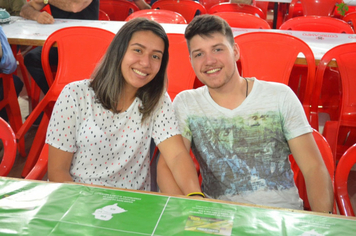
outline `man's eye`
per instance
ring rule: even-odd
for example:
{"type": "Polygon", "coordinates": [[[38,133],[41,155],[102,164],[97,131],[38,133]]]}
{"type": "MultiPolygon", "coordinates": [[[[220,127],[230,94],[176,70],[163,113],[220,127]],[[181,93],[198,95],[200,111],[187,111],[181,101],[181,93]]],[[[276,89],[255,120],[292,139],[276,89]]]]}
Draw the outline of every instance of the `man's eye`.
{"type": "Polygon", "coordinates": [[[196,53],[194,57],[197,58],[195,57],[199,57],[203,54],[201,53],[197,53],[197,55],[196,53]]]}

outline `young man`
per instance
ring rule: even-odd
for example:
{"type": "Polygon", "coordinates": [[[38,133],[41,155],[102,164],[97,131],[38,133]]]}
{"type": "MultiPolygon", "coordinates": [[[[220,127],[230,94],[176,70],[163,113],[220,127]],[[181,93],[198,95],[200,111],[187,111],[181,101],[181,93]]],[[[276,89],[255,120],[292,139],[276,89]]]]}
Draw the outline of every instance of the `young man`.
{"type": "MultiPolygon", "coordinates": [[[[217,199],[295,209],[303,209],[303,205],[294,182],[291,168],[288,157],[292,153],[305,178],[310,205],[313,211],[326,212],[332,211],[333,203],[333,191],[329,175],[312,135],[312,130],[306,118],[302,107],[298,99],[290,88],[283,84],[261,81],[256,78],[241,78],[235,62],[239,59],[239,48],[235,43],[231,29],[224,19],[210,15],[203,15],[194,18],[192,22],[186,28],[185,35],[189,49],[192,66],[199,80],[206,85],[197,89],[182,92],[174,99],[174,107],[187,150],[191,148],[200,165],[200,170],[203,178],[202,189],[207,196],[217,199]]],[[[158,165],[158,183],[161,190],[175,194],[181,193],[172,179],[162,157],[158,165]]]]}

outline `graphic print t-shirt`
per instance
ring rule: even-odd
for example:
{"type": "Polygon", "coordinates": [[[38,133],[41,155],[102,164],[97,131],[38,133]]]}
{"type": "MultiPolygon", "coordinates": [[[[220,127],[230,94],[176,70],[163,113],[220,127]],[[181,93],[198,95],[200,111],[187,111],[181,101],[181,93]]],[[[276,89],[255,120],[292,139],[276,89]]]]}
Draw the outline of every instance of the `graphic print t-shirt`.
{"type": "Polygon", "coordinates": [[[293,175],[288,158],[290,151],[287,141],[291,139],[312,131],[299,100],[288,86],[278,83],[266,82],[251,78],[256,81],[250,94],[240,106],[233,110],[226,109],[216,104],[210,96],[206,86],[193,90],[185,91],[178,95],[174,101],[174,106],[183,136],[191,141],[192,150],[200,165],[203,180],[202,189],[208,196],[217,199],[287,208],[302,209],[302,203],[293,179],[293,175]]]}

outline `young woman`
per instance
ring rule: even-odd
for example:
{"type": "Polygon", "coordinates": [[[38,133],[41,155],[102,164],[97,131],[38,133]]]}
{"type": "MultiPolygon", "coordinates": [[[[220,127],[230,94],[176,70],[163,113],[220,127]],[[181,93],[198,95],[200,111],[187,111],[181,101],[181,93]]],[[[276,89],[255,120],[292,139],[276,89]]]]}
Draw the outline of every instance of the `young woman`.
{"type": "Polygon", "coordinates": [[[201,191],[194,165],[183,143],[169,97],[165,91],[166,68],[168,61],[168,38],[163,28],[156,22],[141,18],[136,18],[125,24],[116,35],[108,49],[102,61],[93,74],[91,79],[74,82],[64,88],[55,105],[48,128],[46,141],[49,145],[49,152],[48,175],[50,181],[62,182],[71,181],[91,184],[143,190],[150,190],[150,159],[149,155],[150,143],[152,138],[163,155],[179,186],[185,194],[201,191]]]}

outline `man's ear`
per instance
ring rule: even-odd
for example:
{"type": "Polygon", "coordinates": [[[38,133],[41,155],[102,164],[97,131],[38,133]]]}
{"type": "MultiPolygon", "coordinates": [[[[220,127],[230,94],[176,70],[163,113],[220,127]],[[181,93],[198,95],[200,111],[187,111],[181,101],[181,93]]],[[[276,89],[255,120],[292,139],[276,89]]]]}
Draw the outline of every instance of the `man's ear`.
{"type": "Polygon", "coordinates": [[[240,50],[239,46],[235,43],[233,48],[235,57],[235,61],[238,61],[240,58],[240,50]]]}

